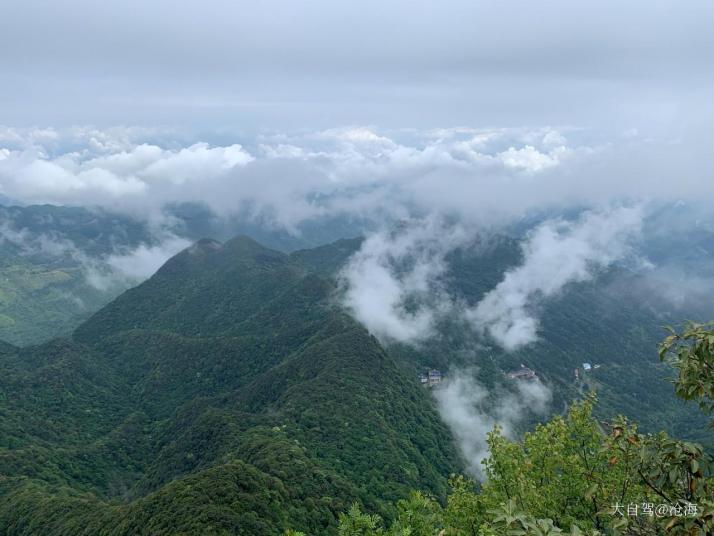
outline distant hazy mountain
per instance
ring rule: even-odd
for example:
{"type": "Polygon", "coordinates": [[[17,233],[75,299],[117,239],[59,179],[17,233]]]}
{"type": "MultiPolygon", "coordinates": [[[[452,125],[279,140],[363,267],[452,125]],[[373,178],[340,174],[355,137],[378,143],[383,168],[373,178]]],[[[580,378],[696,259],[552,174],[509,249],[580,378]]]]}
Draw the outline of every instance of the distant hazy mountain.
{"type": "Polygon", "coordinates": [[[127,217],[79,208],[44,205],[23,207],[0,207],[0,338],[21,345],[39,342],[60,334],[68,333],[82,321],[132,283],[114,278],[106,285],[92,284],[89,278],[92,270],[99,267],[98,259],[111,254],[117,248],[131,249],[143,242],[151,242],[151,235],[145,226],[127,217]]]}

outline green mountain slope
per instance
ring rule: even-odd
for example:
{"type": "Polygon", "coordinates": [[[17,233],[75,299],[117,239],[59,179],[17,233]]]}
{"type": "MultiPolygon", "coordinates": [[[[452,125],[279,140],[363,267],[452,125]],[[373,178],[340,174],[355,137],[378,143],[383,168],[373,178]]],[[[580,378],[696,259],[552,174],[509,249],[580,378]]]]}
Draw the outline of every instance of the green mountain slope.
{"type": "MultiPolygon", "coordinates": [[[[619,292],[623,268],[602,272],[594,281],[569,285],[561,295],[540,305],[540,341],[509,354],[452,318],[444,321],[437,336],[417,348],[393,344],[385,348],[340,308],[335,275],[362,243],[358,238],[289,254],[272,251],[243,236],[222,243],[204,239],[169,260],[151,279],[127,291],[79,326],[72,336],[23,349],[0,343],[0,534],[280,534],[287,526],[314,534],[334,534],[337,515],[357,499],[367,509],[391,518],[394,501],[419,488],[443,498],[448,474],[461,468],[450,434],[437,415],[428,393],[415,382],[416,373],[430,366],[452,373],[470,366],[487,389],[507,387],[503,372],[524,364],[536,370],[554,392],[553,411],[560,412],[567,403],[593,389],[599,392],[602,417],[624,412],[651,430],[666,428],[676,435],[708,441],[710,437],[699,414],[675,399],[663,378],[671,373],[658,363],[654,345],[661,339],[660,324],[673,320],[619,292]],[[585,361],[602,365],[576,382],[572,371],[585,361]]],[[[500,281],[505,270],[521,262],[518,241],[504,239],[476,252],[458,250],[449,256],[445,286],[464,303],[474,304],[500,281]]]]}
{"type": "Polygon", "coordinates": [[[441,422],[428,395],[363,328],[333,305],[334,283],[311,272],[299,258],[269,250],[242,236],[223,244],[203,240],[170,260],[150,279],[116,299],[77,329],[73,337],[0,355],[0,528],[1,534],[279,534],[288,526],[320,534],[334,532],[336,515],[354,500],[390,516],[389,501],[405,496],[411,488],[428,489],[437,496],[444,496],[447,475],[460,467],[449,432],[441,422]]]}

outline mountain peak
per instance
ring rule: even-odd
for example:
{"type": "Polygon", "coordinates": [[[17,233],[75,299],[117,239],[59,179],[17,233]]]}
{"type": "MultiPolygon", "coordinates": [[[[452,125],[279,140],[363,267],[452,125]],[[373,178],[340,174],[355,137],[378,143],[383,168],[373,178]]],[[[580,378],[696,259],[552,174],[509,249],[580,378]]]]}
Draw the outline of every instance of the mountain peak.
{"type": "Polygon", "coordinates": [[[134,329],[171,331],[185,335],[226,333],[260,309],[277,292],[295,287],[305,275],[305,269],[286,254],[266,248],[248,236],[240,235],[222,244],[214,240],[203,239],[169,259],[150,279],[121,295],[90,318],[75,331],[75,336],[84,341],[99,341],[111,334],[134,329]]]}
{"type": "Polygon", "coordinates": [[[204,251],[217,250],[222,248],[223,244],[216,240],[208,238],[202,238],[194,243],[189,247],[189,251],[194,252],[200,251],[204,251]]]}
{"type": "Polygon", "coordinates": [[[266,255],[270,257],[279,258],[283,258],[287,256],[285,254],[268,248],[259,243],[249,236],[244,234],[240,234],[229,240],[224,243],[223,246],[224,251],[228,253],[244,255],[249,257],[264,256],[266,255]]]}

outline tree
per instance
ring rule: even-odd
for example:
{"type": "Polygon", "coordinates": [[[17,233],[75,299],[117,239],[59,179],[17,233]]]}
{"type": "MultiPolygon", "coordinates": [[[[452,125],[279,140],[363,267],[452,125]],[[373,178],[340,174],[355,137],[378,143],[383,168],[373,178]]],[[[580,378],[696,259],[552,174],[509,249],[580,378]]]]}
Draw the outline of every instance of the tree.
{"type": "Polygon", "coordinates": [[[346,514],[340,514],[339,521],[339,530],[338,532],[340,536],[374,536],[384,534],[382,527],[382,521],[379,515],[370,515],[362,512],[358,504],[354,503],[350,508],[346,514]]]}
{"type": "Polygon", "coordinates": [[[674,380],[676,395],[685,400],[697,400],[702,410],[708,413],[714,409],[714,323],[703,324],[693,323],[688,323],[680,334],[671,327],[667,327],[670,333],[660,346],[659,351],[660,359],[672,365],[678,371],[678,377],[674,380]]]}
{"type": "MultiPolygon", "coordinates": [[[[714,534],[714,483],[711,458],[699,444],[669,438],[666,433],[642,434],[634,423],[621,416],[608,423],[600,423],[593,416],[595,396],[573,404],[565,416],[557,416],[526,434],[521,442],[509,440],[497,426],[488,436],[490,454],[484,464],[487,481],[479,488],[461,475],[450,480],[451,491],[445,506],[419,492],[398,503],[396,519],[388,529],[382,528],[381,519],[364,513],[355,505],[340,520],[340,534],[360,536],[489,536],[522,535],[542,536],[568,533],[572,535],[653,535],[664,534],[683,535],[714,534]]],[[[711,324],[688,324],[681,334],[673,330],[660,346],[660,357],[678,371],[675,388],[678,395],[685,400],[697,400],[704,411],[714,410],[714,331],[711,324]]]]}

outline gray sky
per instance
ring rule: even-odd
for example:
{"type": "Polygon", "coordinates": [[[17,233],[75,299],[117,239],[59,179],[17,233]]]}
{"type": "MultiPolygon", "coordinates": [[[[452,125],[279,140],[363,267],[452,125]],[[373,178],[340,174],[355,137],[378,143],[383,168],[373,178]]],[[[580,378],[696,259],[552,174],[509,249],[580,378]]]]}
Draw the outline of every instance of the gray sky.
{"type": "Polygon", "coordinates": [[[0,11],[0,195],[20,202],[101,205],[145,215],[158,214],[166,204],[200,200],[220,214],[253,212],[293,231],[302,222],[341,214],[377,219],[386,209],[395,217],[414,212],[448,214],[483,223],[512,220],[531,210],[602,206],[612,202],[698,200],[714,195],[713,72],[714,1],[574,1],[455,0],[448,2],[366,0],[354,1],[187,1],[5,0],[0,11]]]}
{"type": "Polygon", "coordinates": [[[404,127],[562,125],[604,129],[683,130],[712,120],[713,1],[571,1],[455,0],[444,2],[371,0],[349,1],[186,1],[4,0],[0,20],[0,122],[11,125],[168,125],[215,131],[222,128],[237,132],[307,128],[315,129],[354,124],[396,128],[404,127]]]}

